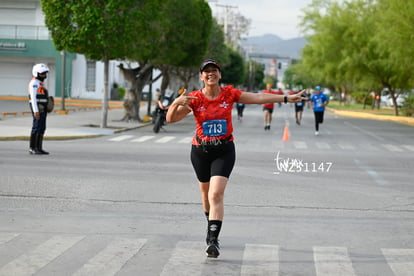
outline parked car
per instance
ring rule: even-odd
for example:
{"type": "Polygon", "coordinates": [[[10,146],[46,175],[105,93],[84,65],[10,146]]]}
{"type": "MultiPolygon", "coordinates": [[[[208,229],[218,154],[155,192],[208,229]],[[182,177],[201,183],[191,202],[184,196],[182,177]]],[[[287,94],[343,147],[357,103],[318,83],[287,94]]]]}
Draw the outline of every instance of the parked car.
{"type": "Polygon", "coordinates": [[[381,103],[380,101],[381,106],[385,106],[386,107],[391,106],[389,105],[391,98],[390,100],[390,95],[381,95],[381,103]]]}
{"type": "MultiPolygon", "coordinates": [[[[409,96],[406,94],[397,94],[396,97],[396,102],[398,107],[402,107],[404,103],[405,98],[409,96]]],[[[389,99],[389,104],[392,108],[394,105],[392,101],[391,96],[389,99]]]]}
{"type": "MultiPolygon", "coordinates": [[[[381,105],[384,106],[393,107],[394,105],[392,100],[391,95],[387,94],[389,95],[385,95],[381,96],[381,105]]],[[[402,107],[402,106],[404,103],[405,98],[408,97],[408,94],[396,94],[396,102],[398,107],[402,107]]]]}

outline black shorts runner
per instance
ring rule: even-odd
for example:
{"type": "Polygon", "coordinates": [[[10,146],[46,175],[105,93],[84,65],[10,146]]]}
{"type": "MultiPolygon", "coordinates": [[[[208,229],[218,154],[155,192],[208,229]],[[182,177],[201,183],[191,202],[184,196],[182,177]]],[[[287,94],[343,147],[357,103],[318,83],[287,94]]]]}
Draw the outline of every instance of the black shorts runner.
{"type": "Polygon", "coordinates": [[[303,111],[303,106],[295,106],[295,112],[303,111]]]}
{"type": "Polygon", "coordinates": [[[263,107],[263,111],[268,111],[271,115],[273,112],[273,108],[263,107]]]}
{"type": "Polygon", "coordinates": [[[235,163],[235,148],[234,143],[232,141],[216,146],[200,146],[192,145],[191,154],[191,161],[198,179],[201,182],[209,182],[212,175],[213,176],[221,176],[229,178],[235,163]]]}

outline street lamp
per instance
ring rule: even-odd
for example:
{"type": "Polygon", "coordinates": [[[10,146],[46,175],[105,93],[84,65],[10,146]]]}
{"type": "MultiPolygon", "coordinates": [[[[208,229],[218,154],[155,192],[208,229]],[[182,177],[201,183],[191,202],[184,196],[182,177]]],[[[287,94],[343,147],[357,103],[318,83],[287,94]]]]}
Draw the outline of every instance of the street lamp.
{"type": "Polygon", "coordinates": [[[64,111],[65,111],[65,76],[66,58],[66,54],[65,50],[62,50],[61,53],[62,58],[61,65],[61,110],[64,111]]]}

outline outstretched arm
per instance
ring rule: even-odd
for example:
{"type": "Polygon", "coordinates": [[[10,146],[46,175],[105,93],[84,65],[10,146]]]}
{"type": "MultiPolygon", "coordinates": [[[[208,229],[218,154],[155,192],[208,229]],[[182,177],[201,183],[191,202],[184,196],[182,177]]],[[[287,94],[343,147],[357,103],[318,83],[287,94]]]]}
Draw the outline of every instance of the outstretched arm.
{"type": "Polygon", "coordinates": [[[247,104],[264,104],[269,103],[284,102],[284,98],[287,97],[287,102],[292,103],[298,102],[303,100],[302,94],[307,90],[303,90],[299,92],[299,93],[291,95],[280,95],[267,93],[263,93],[257,94],[259,93],[242,92],[241,96],[240,97],[239,102],[247,104]]]}

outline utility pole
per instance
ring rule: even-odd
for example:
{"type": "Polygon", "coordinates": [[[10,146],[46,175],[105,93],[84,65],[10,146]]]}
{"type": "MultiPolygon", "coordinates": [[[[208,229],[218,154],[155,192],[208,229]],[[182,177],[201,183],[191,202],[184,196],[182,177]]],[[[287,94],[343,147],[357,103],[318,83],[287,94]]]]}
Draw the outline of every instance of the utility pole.
{"type": "Polygon", "coordinates": [[[61,110],[64,111],[65,111],[65,86],[66,78],[65,80],[66,74],[66,52],[67,51],[63,50],[61,52],[61,91],[61,110]]]}
{"type": "MultiPolygon", "coordinates": [[[[228,30],[229,20],[228,16],[230,9],[234,9],[238,8],[237,6],[229,5],[224,5],[216,3],[215,5],[218,7],[224,8],[225,9],[224,20],[224,32],[227,44],[229,42],[231,42],[231,39],[229,39],[229,32],[228,30]]],[[[234,26],[234,21],[233,24],[234,26]]]]}

